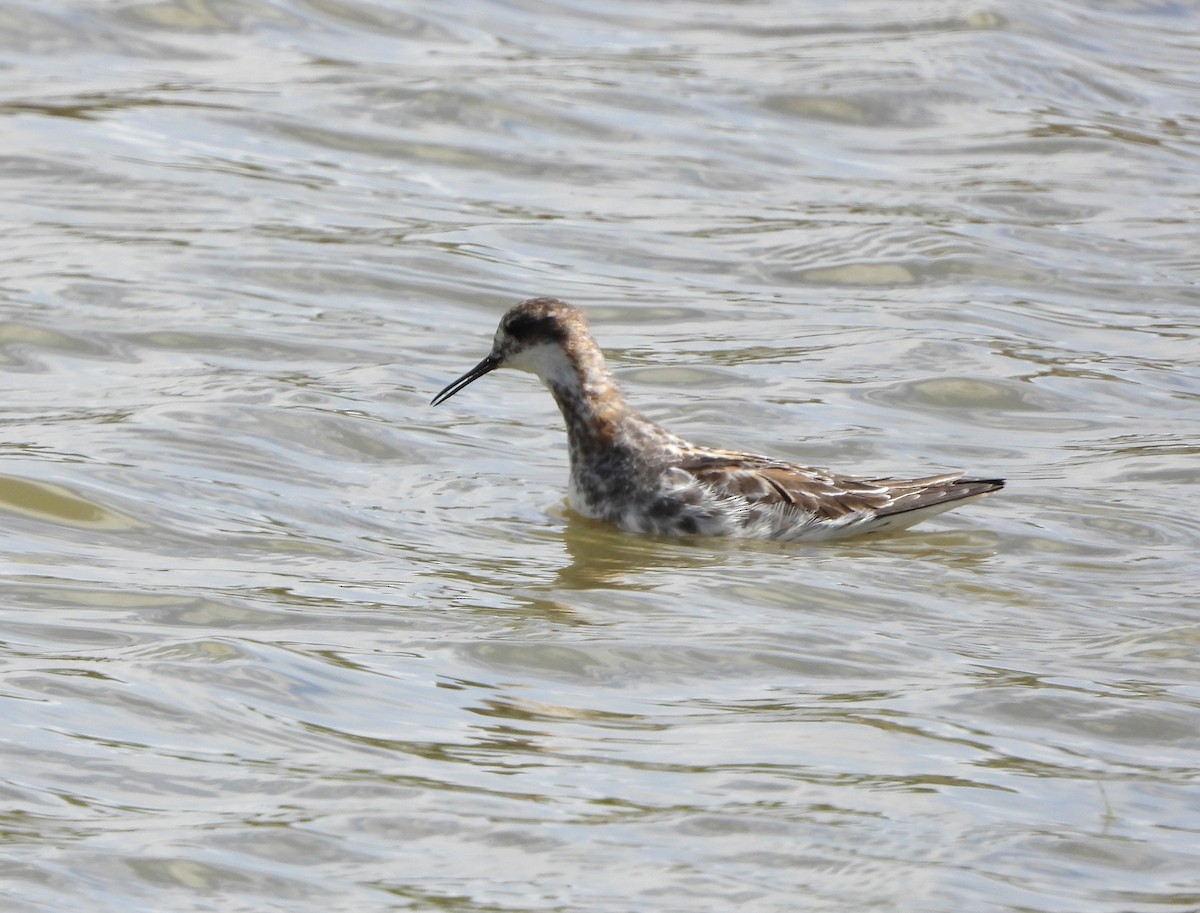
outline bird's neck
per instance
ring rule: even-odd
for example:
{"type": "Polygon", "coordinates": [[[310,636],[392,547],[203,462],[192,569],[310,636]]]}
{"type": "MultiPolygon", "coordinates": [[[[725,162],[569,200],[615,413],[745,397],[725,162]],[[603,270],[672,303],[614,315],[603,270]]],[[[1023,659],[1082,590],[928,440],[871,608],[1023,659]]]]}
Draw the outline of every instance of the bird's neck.
{"type": "Polygon", "coordinates": [[[582,449],[594,451],[612,448],[619,439],[622,427],[631,419],[636,419],[636,413],[628,404],[618,384],[607,367],[602,353],[591,339],[569,340],[562,353],[563,358],[541,377],[557,403],[565,421],[572,453],[582,449]]]}

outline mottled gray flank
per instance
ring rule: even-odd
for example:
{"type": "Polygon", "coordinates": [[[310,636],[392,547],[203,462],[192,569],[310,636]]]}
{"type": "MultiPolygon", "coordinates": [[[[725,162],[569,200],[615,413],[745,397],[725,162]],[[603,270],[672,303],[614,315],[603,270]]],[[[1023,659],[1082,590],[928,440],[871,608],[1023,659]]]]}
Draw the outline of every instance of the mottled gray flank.
{"type": "Polygon", "coordinates": [[[911,480],[859,478],[746,453],[698,447],[659,426],[628,405],[592,335],[582,310],[555,298],[529,298],[508,311],[499,324],[491,353],[472,370],[446,387],[434,400],[435,405],[495,368],[510,367],[535,373],[550,390],[565,420],[570,449],[570,505],[581,514],[612,523],[629,532],[663,535],[707,535],[788,540],[828,540],[903,528],[1004,487],[1002,479],[966,479],[959,472],[911,480]]]}

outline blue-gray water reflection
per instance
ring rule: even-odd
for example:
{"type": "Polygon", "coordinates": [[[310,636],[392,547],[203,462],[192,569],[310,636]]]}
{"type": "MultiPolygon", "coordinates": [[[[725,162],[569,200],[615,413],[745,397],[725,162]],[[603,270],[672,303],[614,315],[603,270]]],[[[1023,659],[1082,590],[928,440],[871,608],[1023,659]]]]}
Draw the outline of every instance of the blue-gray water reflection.
{"type": "Polygon", "coordinates": [[[1,13],[0,164],[6,245],[0,304],[0,455],[0,788],[6,796],[0,866],[7,910],[656,910],[1185,911],[1200,906],[1196,580],[1197,334],[1193,209],[1197,190],[1195,11],[1182,5],[722,4],[167,2],[10,7],[1,13]],[[429,397],[483,355],[502,309],[535,293],[583,304],[633,400],[694,440],[880,475],[957,468],[1010,478],[1005,494],[890,539],[816,547],[632,538],[570,515],[562,504],[566,449],[552,401],[528,376],[495,375],[434,412],[429,397]]]}

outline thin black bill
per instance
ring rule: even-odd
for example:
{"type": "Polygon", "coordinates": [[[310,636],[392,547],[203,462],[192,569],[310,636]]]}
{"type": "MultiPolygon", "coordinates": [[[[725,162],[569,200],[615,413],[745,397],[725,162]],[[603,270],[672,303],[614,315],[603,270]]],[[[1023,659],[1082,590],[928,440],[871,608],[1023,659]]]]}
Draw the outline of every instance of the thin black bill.
{"type": "Polygon", "coordinates": [[[499,367],[500,363],[499,359],[489,355],[468,372],[449,384],[435,396],[431,402],[431,406],[437,406],[474,381],[499,367]]]}

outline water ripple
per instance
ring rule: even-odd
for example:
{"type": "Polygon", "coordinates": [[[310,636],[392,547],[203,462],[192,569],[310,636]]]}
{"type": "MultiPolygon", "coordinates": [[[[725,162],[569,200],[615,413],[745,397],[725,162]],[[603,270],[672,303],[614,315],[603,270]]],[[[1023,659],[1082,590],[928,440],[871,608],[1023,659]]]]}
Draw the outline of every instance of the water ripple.
{"type": "Polygon", "coordinates": [[[720,4],[434,3],[165,1],[0,10],[7,80],[0,98],[7,262],[1,278],[0,684],[7,910],[134,909],[795,910],[798,896],[823,909],[1101,911],[1194,909],[1197,695],[1193,403],[1200,392],[1193,220],[1197,187],[1195,10],[1166,2],[1012,4],[1002,9],[765,2],[737,14],[720,4]],[[640,539],[582,519],[564,507],[567,452],[555,406],[531,378],[500,372],[434,411],[432,393],[483,356],[502,307],[529,294],[559,294],[585,306],[623,384],[649,414],[696,440],[878,475],[962,468],[1010,479],[1004,493],[892,538],[819,546],[640,539]]]}

